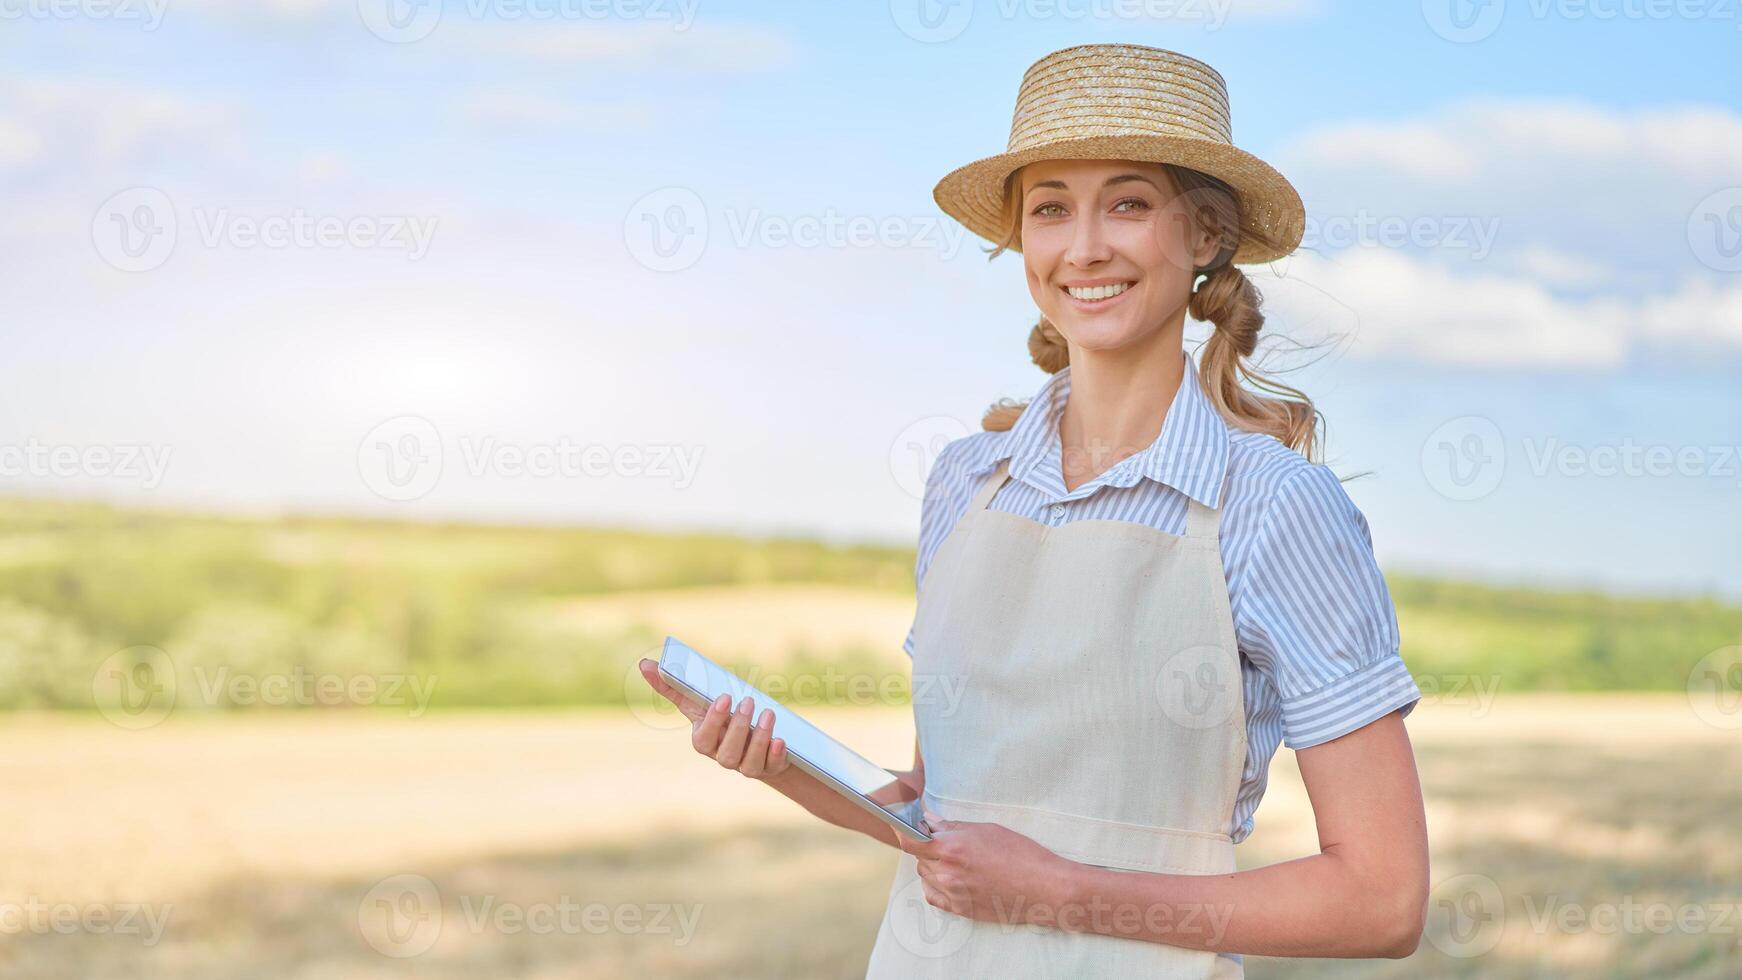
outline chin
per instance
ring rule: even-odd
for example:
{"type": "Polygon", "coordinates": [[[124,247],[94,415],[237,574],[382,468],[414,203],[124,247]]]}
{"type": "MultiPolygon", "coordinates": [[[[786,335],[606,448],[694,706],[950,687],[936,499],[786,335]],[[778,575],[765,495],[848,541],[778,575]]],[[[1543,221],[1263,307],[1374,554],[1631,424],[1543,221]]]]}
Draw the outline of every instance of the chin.
{"type": "Polygon", "coordinates": [[[1070,317],[1063,320],[1048,317],[1076,346],[1086,350],[1109,350],[1124,347],[1141,338],[1143,331],[1133,325],[1093,318],[1086,321],[1082,318],[1070,317]]]}

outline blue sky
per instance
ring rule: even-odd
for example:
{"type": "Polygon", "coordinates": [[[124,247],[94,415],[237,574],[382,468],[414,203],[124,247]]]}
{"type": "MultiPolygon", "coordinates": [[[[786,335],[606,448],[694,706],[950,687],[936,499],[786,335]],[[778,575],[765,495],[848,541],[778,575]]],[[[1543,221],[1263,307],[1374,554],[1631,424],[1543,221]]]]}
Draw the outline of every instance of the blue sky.
{"type": "Polygon", "coordinates": [[[1044,381],[1022,344],[1034,314],[1016,254],[987,263],[977,241],[938,212],[930,188],[951,168],[1002,149],[1021,71],[1050,49],[1108,39],[1165,46],[1208,61],[1228,79],[1237,142],[1287,173],[1309,206],[1308,243],[1294,257],[1250,273],[1266,296],[1267,335],[1321,345],[1316,363],[1273,353],[1326,412],[1331,462],[1369,519],[1385,567],[1641,591],[1742,593],[1742,97],[1733,66],[1742,24],[1733,4],[1608,2],[1338,4],[1303,2],[658,3],[474,0],[437,7],[381,0],[155,0],[112,4],[0,0],[0,282],[7,357],[0,361],[0,489],[172,505],[775,531],[912,542],[925,463],[940,441],[967,433],[994,397],[1026,397],[1044,381]]]}

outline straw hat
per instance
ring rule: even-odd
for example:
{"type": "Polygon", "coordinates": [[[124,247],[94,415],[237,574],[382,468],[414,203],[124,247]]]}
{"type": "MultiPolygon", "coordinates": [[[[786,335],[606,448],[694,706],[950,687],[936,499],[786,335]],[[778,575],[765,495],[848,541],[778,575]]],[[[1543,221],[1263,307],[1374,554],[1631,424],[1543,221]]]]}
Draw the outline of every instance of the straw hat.
{"type": "Polygon", "coordinates": [[[1004,236],[1002,207],[1004,179],[1022,165],[1046,159],[1117,159],[1178,164],[1219,178],[1235,190],[1241,209],[1242,231],[1260,231],[1285,245],[1276,252],[1247,237],[1231,260],[1237,263],[1264,263],[1290,253],[1304,234],[1304,207],[1297,191],[1276,169],[1232,144],[1229,106],[1224,78],[1206,63],[1168,50],[1132,44],[1089,44],[1062,49],[1037,60],[1025,73],[1018,93],[1007,152],[962,166],[945,176],[933,190],[937,205],[976,234],[996,243],[1004,236]]]}

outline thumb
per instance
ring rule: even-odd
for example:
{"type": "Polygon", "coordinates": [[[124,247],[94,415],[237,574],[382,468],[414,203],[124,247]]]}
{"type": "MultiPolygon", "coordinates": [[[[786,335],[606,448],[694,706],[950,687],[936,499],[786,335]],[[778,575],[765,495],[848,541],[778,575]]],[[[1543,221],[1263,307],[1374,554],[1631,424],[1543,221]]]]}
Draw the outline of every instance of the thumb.
{"type": "Polygon", "coordinates": [[[923,823],[928,831],[947,831],[954,827],[955,822],[943,819],[928,807],[922,804],[923,823]]]}

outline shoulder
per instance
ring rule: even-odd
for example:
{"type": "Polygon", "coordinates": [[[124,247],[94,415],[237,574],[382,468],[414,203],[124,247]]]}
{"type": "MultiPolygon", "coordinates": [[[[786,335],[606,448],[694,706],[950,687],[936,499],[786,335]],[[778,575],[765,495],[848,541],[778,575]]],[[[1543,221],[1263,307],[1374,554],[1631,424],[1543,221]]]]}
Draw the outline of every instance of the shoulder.
{"type": "Polygon", "coordinates": [[[927,478],[925,498],[925,506],[929,509],[935,506],[934,499],[947,499],[966,494],[970,496],[973,488],[994,468],[1001,457],[1010,435],[1009,431],[980,431],[951,441],[945,445],[934,462],[927,478]]]}
{"type": "Polygon", "coordinates": [[[1224,508],[1230,523],[1255,535],[1286,533],[1334,525],[1367,534],[1366,520],[1348,495],[1335,471],[1323,463],[1312,462],[1271,435],[1230,428],[1229,470],[1224,508]]]}
{"type": "Polygon", "coordinates": [[[953,440],[943,447],[928,473],[922,503],[920,528],[916,558],[916,581],[922,581],[933,555],[958,522],[985,476],[995,467],[1008,436],[1006,431],[982,431],[953,440]]]}
{"type": "Polygon", "coordinates": [[[1387,583],[1376,562],[1366,521],[1331,467],[1310,461],[1271,436],[1234,432],[1223,536],[1236,629],[1242,654],[1279,694],[1283,741],[1297,751],[1346,734],[1394,710],[1409,714],[1422,694],[1399,654],[1400,634],[1387,583]]]}

